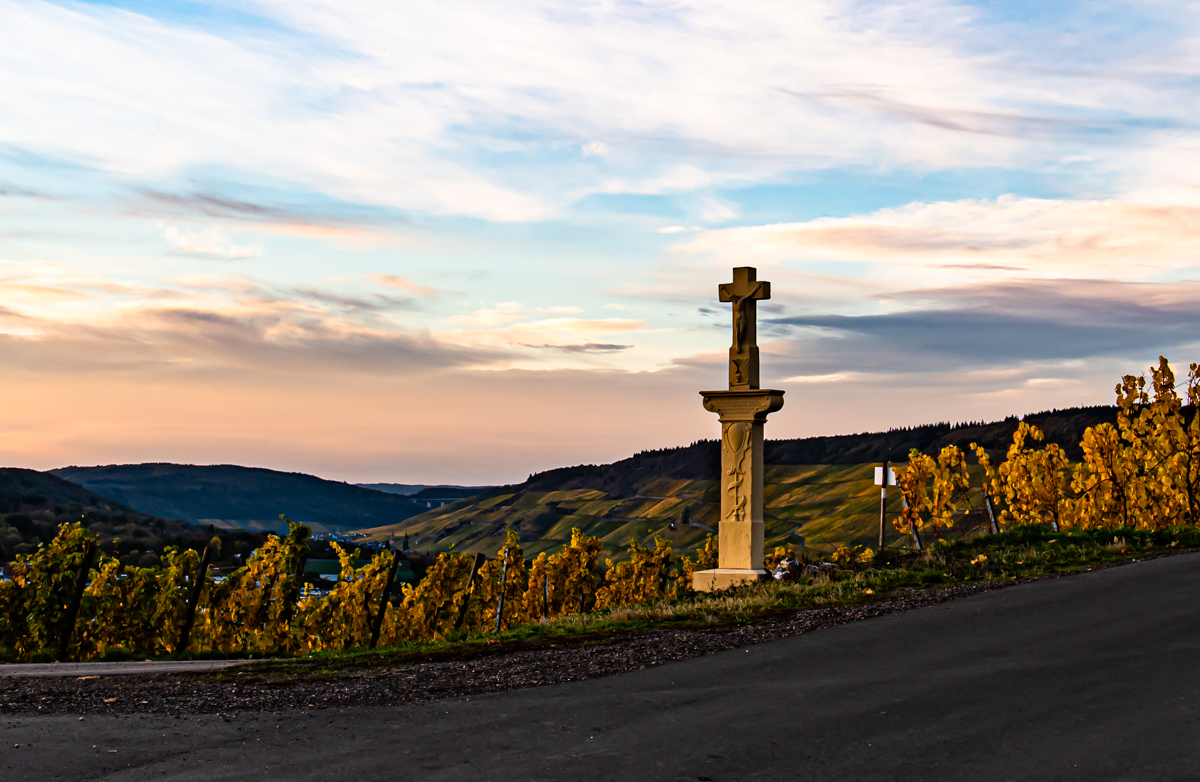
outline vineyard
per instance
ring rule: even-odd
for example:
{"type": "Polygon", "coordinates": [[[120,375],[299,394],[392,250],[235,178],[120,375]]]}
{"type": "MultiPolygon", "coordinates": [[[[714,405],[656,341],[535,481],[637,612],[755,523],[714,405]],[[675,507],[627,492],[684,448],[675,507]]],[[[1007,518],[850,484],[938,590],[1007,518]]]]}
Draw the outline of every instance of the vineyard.
{"type": "Polygon", "coordinates": [[[100,551],[94,536],[79,524],[64,525],[53,542],[14,562],[12,579],[0,584],[0,649],[8,660],[79,660],[223,654],[287,655],[394,644],[417,640],[441,640],[503,630],[527,623],[637,603],[674,598],[689,587],[693,570],[716,566],[715,538],[696,559],[674,555],[667,543],[653,549],[635,548],[631,561],[600,568],[603,551],[598,540],[577,534],[559,554],[526,560],[515,534],[494,559],[443,552],[418,584],[393,588],[399,552],[382,551],[362,567],[356,567],[358,552],[335,545],[341,564],[340,578],[327,594],[303,583],[309,528],[291,522],[288,536],[272,536],[240,569],[220,581],[209,575],[208,552],[167,550],[158,567],[128,567],[100,551]]]}
{"type": "Polygon", "coordinates": [[[986,519],[991,531],[1019,525],[1047,525],[1051,530],[1119,528],[1147,530],[1200,526],[1200,366],[1192,362],[1186,382],[1178,384],[1166,358],[1160,357],[1158,366],[1150,368],[1150,383],[1142,376],[1126,375],[1115,389],[1119,411],[1116,425],[1102,424],[1086,429],[1081,442],[1082,460],[1072,465],[1058,444],[1042,444],[1043,434],[1037,427],[1021,422],[1003,459],[997,464],[986,450],[974,444],[970,449],[978,464],[973,470],[968,465],[968,454],[956,446],[948,446],[935,456],[912,452],[908,465],[897,473],[897,482],[904,501],[904,510],[894,521],[897,530],[911,537],[915,547],[920,548],[923,533],[935,539],[969,513],[986,519]],[[981,477],[975,487],[972,473],[981,477]]]}
{"type": "MultiPolygon", "coordinates": [[[[0,658],[11,661],[109,659],[177,656],[288,655],[479,637],[530,624],[691,597],[692,572],[717,566],[717,542],[712,534],[695,557],[677,554],[664,539],[651,548],[633,544],[628,562],[608,560],[601,541],[576,531],[561,551],[526,559],[515,531],[494,558],[443,551],[418,584],[395,585],[400,552],[382,551],[360,567],[357,551],[335,545],[342,572],[329,592],[313,590],[302,580],[309,549],[309,528],[290,522],[288,535],[270,537],[238,570],[221,579],[211,576],[209,563],[221,543],[216,539],[203,551],[167,549],[156,567],[132,567],[101,551],[99,539],[80,523],[62,525],[53,541],[14,560],[12,579],[0,583],[0,658]]],[[[915,550],[944,547],[972,513],[997,538],[1035,525],[1066,536],[1116,529],[1131,537],[1200,526],[1200,368],[1192,363],[1182,398],[1167,360],[1162,358],[1149,379],[1127,375],[1117,387],[1119,421],[1086,429],[1081,444],[1083,459],[1071,465],[1057,444],[1042,445],[1042,432],[1022,422],[1002,461],[976,445],[966,451],[951,445],[933,457],[914,450],[897,476],[905,510],[893,521],[915,550]]],[[[849,570],[894,562],[898,553],[844,546],[829,556],[838,568],[849,570]]],[[[796,552],[779,546],[767,556],[768,568],[796,552]]],[[[985,577],[987,555],[962,564],[985,577]]]]}

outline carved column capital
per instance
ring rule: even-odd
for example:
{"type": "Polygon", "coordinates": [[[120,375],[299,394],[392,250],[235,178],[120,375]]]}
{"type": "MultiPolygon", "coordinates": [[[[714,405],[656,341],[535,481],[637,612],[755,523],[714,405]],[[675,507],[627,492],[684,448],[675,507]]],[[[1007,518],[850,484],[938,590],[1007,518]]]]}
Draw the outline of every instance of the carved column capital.
{"type": "Polygon", "coordinates": [[[718,414],[722,423],[744,422],[759,423],[765,422],[767,415],[782,408],[784,392],[780,390],[768,389],[752,389],[748,390],[722,390],[701,392],[705,409],[718,414]]]}

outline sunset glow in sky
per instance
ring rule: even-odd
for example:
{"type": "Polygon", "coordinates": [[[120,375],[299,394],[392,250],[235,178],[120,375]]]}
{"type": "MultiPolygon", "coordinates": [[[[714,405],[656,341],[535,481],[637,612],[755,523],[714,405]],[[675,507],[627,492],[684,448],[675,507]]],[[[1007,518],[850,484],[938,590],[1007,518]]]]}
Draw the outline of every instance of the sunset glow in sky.
{"type": "Polygon", "coordinates": [[[768,437],[847,433],[944,420],[988,420],[1055,407],[1108,403],[1120,374],[1141,371],[1163,352],[1181,368],[1200,356],[1200,6],[1167,2],[537,2],[358,2],[343,0],[67,3],[0,2],[0,463],[28,467],[156,461],[242,464],[302,471],[345,481],[514,482],[539,469],[615,459],[718,434],[696,392],[724,385],[730,316],[715,294],[733,266],[755,265],[775,296],[759,308],[764,384],[788,392],[768,437]]]}

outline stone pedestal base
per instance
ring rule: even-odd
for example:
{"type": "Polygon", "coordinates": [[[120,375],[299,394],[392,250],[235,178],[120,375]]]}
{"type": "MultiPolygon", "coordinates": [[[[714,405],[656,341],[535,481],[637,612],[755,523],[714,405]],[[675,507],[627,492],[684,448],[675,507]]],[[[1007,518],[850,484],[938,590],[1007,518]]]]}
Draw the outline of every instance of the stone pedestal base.
{"type": "Polygon", "coordinates": [[[769,575],[766,570],[739,569],[729,568],[720,568],[708,570],[693,572],[693,590],[707,592],[715,591],[767,579],[769,575]]]}
{"type": "Polygon", "coordinates": [[[765,526],[762,520],[753,520],[740,521],[724,520],[719,522],[719,552],[718,571],[725,572],[751,571],[763,567],[765,526]]]}

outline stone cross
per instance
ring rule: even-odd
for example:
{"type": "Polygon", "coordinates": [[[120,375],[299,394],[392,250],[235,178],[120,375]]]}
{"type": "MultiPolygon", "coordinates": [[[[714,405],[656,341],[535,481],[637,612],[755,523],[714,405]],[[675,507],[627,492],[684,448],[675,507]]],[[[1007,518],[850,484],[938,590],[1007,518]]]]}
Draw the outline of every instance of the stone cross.
{"type": "Polygon", "coordinates": [[[751,267],[738,267],[733,270],[733,282],[719,285],[718,289],[720,301],[732,303],[733,328],[733,340],[729,352],[729,389],[757,389],[760,385],[759,352],[756,342],[756,300],[770,299],[770,282],[756,280],[756,270],[751,267]]]}
{"type": "Polygon", "coordinates": [[[763,460],[764,426],[767,415],[783,406],[783,390],[760,389],[759,355],[756,339],[756,301],[770,298],[770,282],[756,280],[756,270],[750,266],[733,269],[733,282],[719,285],[720,300],[732,303],[733,339],[729,354],[729,390],[702,392],[704,408],[721,416],[721,517],[719,529],[719,568],[693,573],[693,587],[700,592],[718,590],[766,578],[767,574],[763,566],[765,527],[763,517],[764,464],[763,460]]]}

